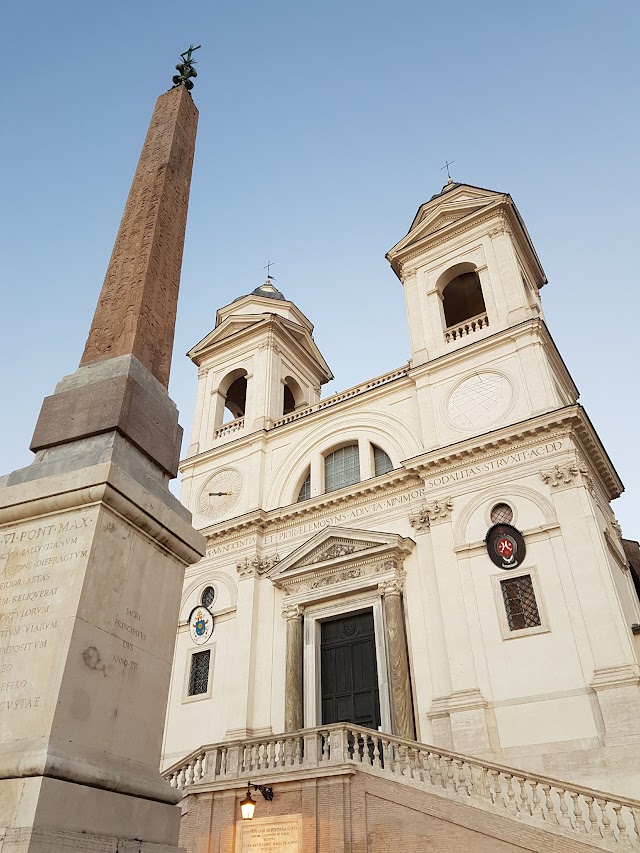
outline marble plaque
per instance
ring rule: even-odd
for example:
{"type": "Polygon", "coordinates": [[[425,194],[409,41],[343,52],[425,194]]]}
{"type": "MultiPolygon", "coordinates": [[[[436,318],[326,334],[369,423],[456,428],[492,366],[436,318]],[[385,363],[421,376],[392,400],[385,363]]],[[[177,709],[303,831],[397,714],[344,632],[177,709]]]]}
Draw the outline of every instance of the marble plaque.
{"type": "Polygon", "coordinates": [[[255,818],[250,821],[239,821],[236,848],[236,853],[301,853],[301,831],[302,819],[301,815],[290,815],[274,818],[255,818]]]}

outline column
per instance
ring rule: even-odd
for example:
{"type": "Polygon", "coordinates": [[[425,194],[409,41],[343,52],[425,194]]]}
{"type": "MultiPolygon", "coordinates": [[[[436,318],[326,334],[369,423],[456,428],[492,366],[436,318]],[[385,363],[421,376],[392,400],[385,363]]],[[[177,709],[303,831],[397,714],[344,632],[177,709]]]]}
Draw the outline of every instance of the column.
{"type": "Polygon", "coordinates": [[[415,732],[407,647],[402,602],[402,580],[394,579],[380,585],[383,595],[383,600],[389,664],[389,676],[391,691],[392,725],[395,736],[415,740],[415,732]]]}
{"type": "Polygon", "coordinates": [[[286,666],[285,689],[285,732],[296,731],[303,728],[303,608],[298,606],[284,608],[282,615],[286,620],[286,666]]]}

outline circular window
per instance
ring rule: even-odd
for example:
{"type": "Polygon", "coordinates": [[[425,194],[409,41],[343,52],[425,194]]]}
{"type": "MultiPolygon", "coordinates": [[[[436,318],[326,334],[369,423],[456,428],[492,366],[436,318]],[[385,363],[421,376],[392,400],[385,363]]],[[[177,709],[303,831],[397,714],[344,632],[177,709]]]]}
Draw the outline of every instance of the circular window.
{"type": "Polygon", "coordinates": [[[513,519],[513,512],[510,506],[505,503],[498,503],[492,508],[490,516],[493,524],[510,524],[513,519]]]}
{"type": "Polygon", "coordinates": [[[215,598],[215,589],[211,586],[207,586],[202,593],[201,598],[201,604],[208,609],[211,607],[215,598]]]}

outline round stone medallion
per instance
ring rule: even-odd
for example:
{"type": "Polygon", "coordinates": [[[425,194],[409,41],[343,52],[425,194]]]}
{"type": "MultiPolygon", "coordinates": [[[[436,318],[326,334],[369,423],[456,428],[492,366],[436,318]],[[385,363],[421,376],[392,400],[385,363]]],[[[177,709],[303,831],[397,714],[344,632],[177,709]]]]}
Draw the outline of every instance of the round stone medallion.
{"type": "Polygon", "coordinates": [[[470,430],[477,430],[495,423],[507,412],[513,400],[513,390],[510,382],[503,374],[490,371],[479,371],[466,378],[456,385],[450,394],[446,404],[446,413],[450,421],[457,427],[470,430]]]}

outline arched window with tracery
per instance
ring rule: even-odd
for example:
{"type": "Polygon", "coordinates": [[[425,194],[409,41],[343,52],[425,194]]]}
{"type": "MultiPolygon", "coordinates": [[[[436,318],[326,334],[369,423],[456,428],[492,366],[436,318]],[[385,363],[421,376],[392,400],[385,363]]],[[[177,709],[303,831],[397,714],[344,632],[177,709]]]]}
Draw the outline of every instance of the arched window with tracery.
{"type": "Polygon", "coordinates": [[[311,496],[311,474],[309,470],[303,482],[301,487],[297,498],[297,502],[307,501],[311,496]]]}

